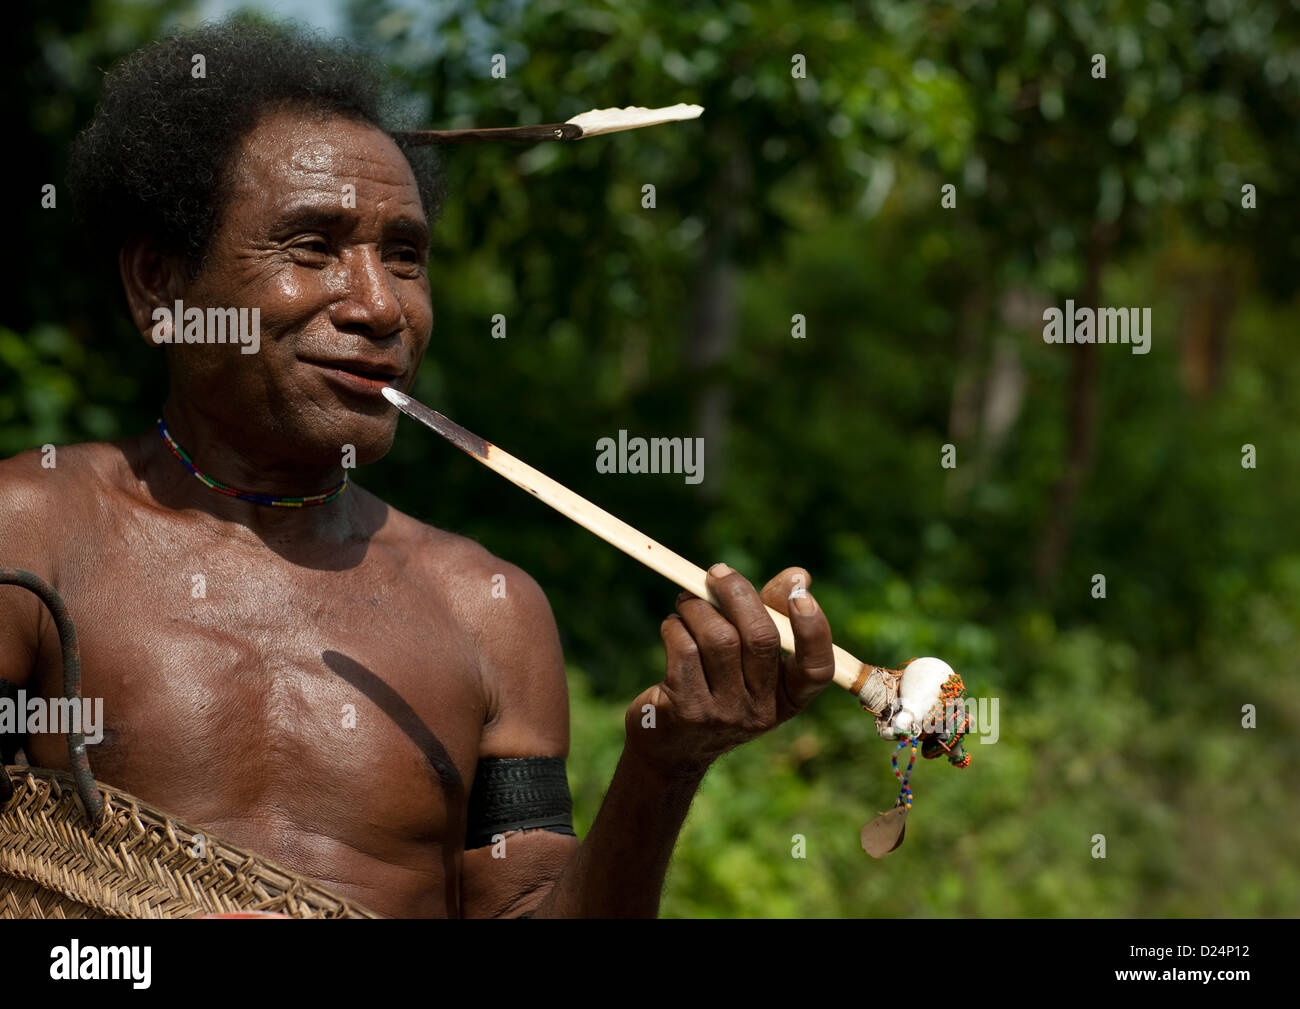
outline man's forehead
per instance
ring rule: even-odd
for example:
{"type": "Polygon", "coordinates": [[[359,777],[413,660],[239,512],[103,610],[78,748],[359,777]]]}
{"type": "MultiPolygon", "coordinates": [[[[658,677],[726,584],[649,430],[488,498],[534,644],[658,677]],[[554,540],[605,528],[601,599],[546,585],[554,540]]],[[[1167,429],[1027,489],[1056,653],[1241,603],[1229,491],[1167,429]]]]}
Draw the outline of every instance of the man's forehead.
{"type": "Polygon", "coordinates": [[[399,198],[399,202],[419,206],[419,193],[409,164],[392,139],[372,125],[347,119],[281,112],[266,117],[242,139],[240,154],[236,159],[235,186],[255,191],[274,204],[304,190],[324,191],[337,196],[343,184],[357,184],[357,199],[362,200],[367,189],[385,188],[384,200],[399,198]]]}

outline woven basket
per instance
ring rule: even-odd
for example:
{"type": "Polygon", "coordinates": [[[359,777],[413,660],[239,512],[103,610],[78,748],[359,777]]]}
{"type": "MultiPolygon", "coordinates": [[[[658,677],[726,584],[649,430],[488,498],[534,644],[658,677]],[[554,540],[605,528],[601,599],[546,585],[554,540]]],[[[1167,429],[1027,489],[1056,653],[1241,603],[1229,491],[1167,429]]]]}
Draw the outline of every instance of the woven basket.
{"type": "Polygon", "coordinates": [[[96,782],[106,806],[100,823],[93,831],[69,773],[13,765],[5,769],[15,793],[0,811],[0,918],[183,918],[220,912],[265,911],[303,918],[376,918],[380,916],[326,890],[317,883],[171,817],[125,792],[96,782]]]}

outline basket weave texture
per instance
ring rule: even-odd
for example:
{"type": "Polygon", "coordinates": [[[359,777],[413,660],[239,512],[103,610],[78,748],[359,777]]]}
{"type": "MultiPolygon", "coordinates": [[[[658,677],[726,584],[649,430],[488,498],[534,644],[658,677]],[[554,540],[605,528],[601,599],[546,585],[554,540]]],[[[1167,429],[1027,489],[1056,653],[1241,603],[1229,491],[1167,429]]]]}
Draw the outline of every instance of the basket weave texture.
{"type": "Polygon", "coordinates": [[[2,769],[14,785],[14,794],[0,811],[0,918],[186,918],[212,913],[254,910],[275,912],[297,918],[380,918],[377,914],[334,894],[312,880],[182,822],[120,790],[96,782],[107,804],[103,821],[92,831],[70,774],[42,768],[11,766],[2,769]]]}

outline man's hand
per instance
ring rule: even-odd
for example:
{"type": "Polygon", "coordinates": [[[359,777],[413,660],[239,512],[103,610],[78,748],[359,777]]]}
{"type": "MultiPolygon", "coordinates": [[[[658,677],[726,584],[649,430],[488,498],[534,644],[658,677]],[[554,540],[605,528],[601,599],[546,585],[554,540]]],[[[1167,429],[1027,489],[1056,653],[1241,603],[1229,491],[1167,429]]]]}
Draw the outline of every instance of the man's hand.
{"type": "Polygon", "coordinates": [[[744,577],[716,564],[707,582],[722,611],[688,592],[678,597],[677,612],[660,627],[667,654],[665,679],[633,700],[626,717],[627,743],[598,815],[566,870],[537,908],[537,916],[654,917],[674,843],[704,773],[716,757],[790,719],[833,680],[834,663],[830,629],[820,608],[807,593],[808,572],[790,567],[766,585],[761,597],[744,577]],[[795,656],[782,657],[778,632],[763,603],[791,618],[796,646],[795,656]]]}
{"type": "Polygon", "coordinates": [[[687,591],[678,596],[676,611],[660,627],[667,654],[665,679],[635,698],[626,714],[627,749],[641,759],[673,773],[700,774],[721,754],[770,730],[794,716],[831,682],[834,672],[831,631],[823,612],[806,590],[811,578],[802,568],[787,568],[766,585],[760,595],[744,577],[719,563],[709,570],[709,585],[722,611],[687,591]],[[763,603],[790,617],[797,649],[793,656],[782,655],[777,629],[763,603]]]}

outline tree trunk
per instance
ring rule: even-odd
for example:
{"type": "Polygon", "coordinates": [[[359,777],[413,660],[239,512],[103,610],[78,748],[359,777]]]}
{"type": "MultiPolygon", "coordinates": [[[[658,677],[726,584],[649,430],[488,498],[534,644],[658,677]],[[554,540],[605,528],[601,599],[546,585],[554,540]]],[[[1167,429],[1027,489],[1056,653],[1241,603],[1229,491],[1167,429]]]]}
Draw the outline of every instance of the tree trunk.
{"type": "Polygon", "coordinates": [[[738,272],[733,257],[736,234],[737,208],[749,198],[750,174],[743,144],[734,136],[728,141],[729,157],[710,204],[719,209],[706,231],[694,299],[692,322],[686,338],[685,359],[687,370],[703,380],[692,404],[696,434],[704,439],[704,472],[700,489],[707,500],[717,500],[724,482],[725,446],[731,408],[731,389],[720,371],[734,348],[737,323],[737,288],[738,272]]]}
{"type": "MultiPolygon", "coordinates": [[[[1071,359],[1066,416],[1067,430],[1067,449],[1064,471],[1053,492],[1051,508],[1037,554],[1035,568],[1037,584],[1041,590],[1052,589],[1066,557],[1078,499],[1084,486],[1095,448],[1099,378],[1099,362],[1096,343],[1070,345],[1071,359]]],[[[1088,248],[1085,285],[1081,295],[1081,305],[1096,310],[1099,306],[1101,274],[1109,255],[1115,234],[1113,227],[1099,226],[1093,229],[1088,248]]]]}

